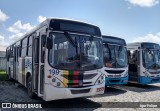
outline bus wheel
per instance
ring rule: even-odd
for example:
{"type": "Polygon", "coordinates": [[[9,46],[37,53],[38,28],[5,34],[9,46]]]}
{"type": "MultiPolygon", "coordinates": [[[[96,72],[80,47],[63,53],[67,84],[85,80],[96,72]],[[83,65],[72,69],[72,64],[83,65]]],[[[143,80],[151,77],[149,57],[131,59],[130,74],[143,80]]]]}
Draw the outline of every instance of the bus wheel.
{"type": "Polygon", "coordinates": [[[27,92],[30,98],[33,99],[36,97],[35,93],[32,92],[32,77],[30,76],[28,77],[27,86],[27,92]]]}
{"type": "Polygon", "coordinates": [[[11,72],[10,67],[8,71],[7,78],[9,80],[11,80],[11,72]]]}

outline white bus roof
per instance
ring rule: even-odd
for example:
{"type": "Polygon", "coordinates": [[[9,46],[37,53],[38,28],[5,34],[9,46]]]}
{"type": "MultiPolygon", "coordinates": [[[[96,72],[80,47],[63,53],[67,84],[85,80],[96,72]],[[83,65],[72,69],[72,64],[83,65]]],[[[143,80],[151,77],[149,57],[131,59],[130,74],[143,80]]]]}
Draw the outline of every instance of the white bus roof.
{"type": "Polygon", "coordinates": [[[11,44],[7,47],[7,48],[12,45],[21,40],[25,37],[31,34],[42,27],[45,26],[49,27],[49,24],[51,20],[64,20],[69,21],[78,22],[90,25],[97,27],[97,26],[92,24],[81,21],[71,19],[63,18],[54,18],[50,17],[52,18],[48,18],[44,21],[38,25],[34,28],[29,31],[30,32],[25,33],[22,37],[11,44]]]}
{"type": "Polygon", "coordinates": [[[127,49],[136,49],[141,48],[141,44],[146,43],[152,44],[156,44],[159,45],[159,44],[151,42],[136,42],[132,43],[127,43],[127,49]]]}

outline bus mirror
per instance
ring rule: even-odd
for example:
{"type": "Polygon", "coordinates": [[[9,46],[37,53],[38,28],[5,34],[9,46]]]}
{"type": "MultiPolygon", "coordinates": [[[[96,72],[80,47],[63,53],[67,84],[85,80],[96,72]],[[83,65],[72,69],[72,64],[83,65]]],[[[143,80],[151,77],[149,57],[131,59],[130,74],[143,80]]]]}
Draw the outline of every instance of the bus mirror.
{"type": "Polygon", "coordinates": [[[52,49],[53,45],[52,40],[52,38],[48,37],[47,38],[47,47],[48,49],[52,49]]]}

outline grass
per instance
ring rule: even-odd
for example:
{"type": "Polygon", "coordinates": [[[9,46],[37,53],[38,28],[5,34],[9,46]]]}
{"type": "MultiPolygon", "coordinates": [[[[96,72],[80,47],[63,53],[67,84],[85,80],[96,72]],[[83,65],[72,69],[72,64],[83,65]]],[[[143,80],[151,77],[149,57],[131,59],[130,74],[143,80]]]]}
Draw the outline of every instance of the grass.
{"type": "Polygon", "coordinates": [[[4,70],[0,70],[0,81],[3,81],[7,80],[6,71],[4,70]]]}

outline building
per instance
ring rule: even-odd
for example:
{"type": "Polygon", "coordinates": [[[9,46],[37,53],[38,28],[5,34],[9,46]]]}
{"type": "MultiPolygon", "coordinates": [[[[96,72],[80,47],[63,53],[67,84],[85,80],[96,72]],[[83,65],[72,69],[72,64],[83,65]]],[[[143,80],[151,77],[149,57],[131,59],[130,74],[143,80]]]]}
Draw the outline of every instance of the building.
{"type": "Polygon", "coordinates": [[[0,51],[0,70],[5,70],[6,68],[6,52],[4,51],[0,51]]]}

